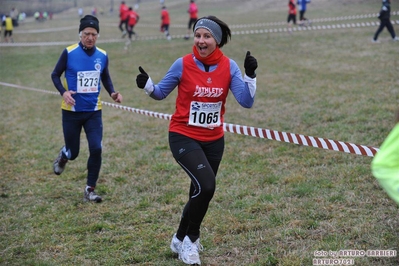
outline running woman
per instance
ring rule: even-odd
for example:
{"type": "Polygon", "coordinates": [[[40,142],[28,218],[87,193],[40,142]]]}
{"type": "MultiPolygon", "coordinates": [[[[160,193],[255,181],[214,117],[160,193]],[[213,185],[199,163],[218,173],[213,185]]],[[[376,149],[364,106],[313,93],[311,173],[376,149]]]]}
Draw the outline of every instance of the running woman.
{"type": "Polygon", "coordinates": [[[199,19],[194,25],[194,43],[191,53],[177,59],[171,66],[164,77],[158,84],[154,84],[152,80],[140,65],[139,69],[140,73],[136,79],[137,86],[145,91],[152,99],[161,100],[165,98],[177,87],[178,91],[176,102],[176,107],[169,126],[169,145],[174,158],[191,179],[191,183],[188,193],[188,201],[184,207],[177,231],[173,236],[170,245],[172,252],[177,253],[180,259],[187,264],[200,264],[199,251],[203,248],[200,244],[200,230],[201,224],[207,212],[209,204],[214,194],[216,185],[216,177],[223,154],[225,145],[223,127],[226,98],[230,91],[242,107],[251,108],[253,104],[256,90],[256,76],[255,71],[258,66],[257,60],[247,51],[244,62],[245,75],[243,76],[237,63],[223,54],[221,49],[231,38],[231,32],[227,24],[214,16],[207,16],[199,19]]]}

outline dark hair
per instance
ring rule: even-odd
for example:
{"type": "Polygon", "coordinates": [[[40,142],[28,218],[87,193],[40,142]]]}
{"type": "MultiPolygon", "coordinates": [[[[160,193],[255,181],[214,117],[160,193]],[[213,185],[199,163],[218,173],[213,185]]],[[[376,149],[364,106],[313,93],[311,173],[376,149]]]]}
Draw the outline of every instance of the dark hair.
{"type": "Polygon", "coordinates": [[[194,30],[196,25],[199,20],[204,19],[208,19],[213,21],[219,25],[222,31],[222,36],[220,44],[218,45],[219,47],[220,48],[227,44],[230,39],[231,41],[231,31],[226,23],[222,21],[215,16],[211,16],[213,15],[209,16],[208,16],[200,18],[195,22],[193,26],[193,30],[194,30]]]}

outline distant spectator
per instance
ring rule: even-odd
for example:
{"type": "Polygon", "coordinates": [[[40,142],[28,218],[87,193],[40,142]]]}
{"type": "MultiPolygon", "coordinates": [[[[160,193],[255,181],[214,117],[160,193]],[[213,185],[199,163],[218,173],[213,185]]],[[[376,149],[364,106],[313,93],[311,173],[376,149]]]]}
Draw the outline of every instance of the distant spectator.
{"type": "Polygon", "coordinates": [[[26,13],[25,12],[21,12],[18,17],[18,21],[20,22],[24,22],[24,21],[26,18],[26,13]]]}
{"type": "Polygon", "coordinates": [[[300,16],[299,19],[299,25],[301,25],[305,26],[309,24],[309,22],[305,15],[307,8],[307,4],[311,2],[310,0],[298,0],[297,3],[299,7],[300,16]]]}
{"type": "Polygon", "coordinates": [[[187,32],[184,38],[184,39],[188,40],[190,37],[191,32],[192,34],[191,27],[197,20],[198,18],[198,8],[194,0],[190,0],[190,3],[189,8],[187,11],[189,14],[189,19],[187,32]]]}
{"type": "Polygon", "coordinates": [[[18,25],[18,18],[19,14],[18,10],[14,7],[13,7],[10,12],[10,16],[12,20],[13,24],[13,26],[17,27],[18,25]]]}
{"type": "Polygon", "coordinates": [[[379,42],[378,41],[378,37],[385,27],[386,27],[394,41],[398,41],[399,39],[396,35],[394,29],[390,20],[390,15],[391,9],[390,4],[390,0],[383,0],[382,2],[382,6],[378,17],[380,21],[380,25],[375,33],[372,41],[375,43],[379,42]]]}
{"type": "Polygon", "coordinates": [[[12,19],[16,18],[18,14],[16,9],[14,8],[16,7],[13,7],[10,12],[9,14],[12,19]]]}
{"type": "Polygon", "coordinates": [[[161,25],[160,29],[162,33],[163,32],[168,40],[171,40],[171,37],[169,33],[170,20],[169,13],[166,7],[167,6],[163,6],[161,12],[161,25]]]}
{"type": "Polygon", "coordinates": [[[78,12],[79,17],[81,17],[82,19],[83,15],[83,10],[84,9],[80,8],[79,7],[78,12]]]}
{"type": "Polygon", "coordinates": [[[40,15],[40,14],[37,10],[34,14],[35,21],[36,20],[38,20],[40,15]]]}
{"type": "Polygon", "coordinates": [[[119,28],[122,33],[122,38],[124,38],[126,36],[128,28],[128,16],[129,8],[126,4],[125,1],[122,1],[119,8],[119,16],[120,20],[119,24],[119,28]]]}
{"type": "Polygon", "coordinates": [[[19,12],[14,6],[10,12],[10,17],[14,20],[16,20],[18,18],[19,12]]]}
{"type": "Polygon", "coordinates": [[[4,34],[5,42],[13,42],[13,36],[12,38],[13,30],[13,21],[11,17],[10,16],[6,16],[6,19],[2,22],[3,26],[5,26],[4,34]]]}
{"type": "Polygon", "coordinates": [[[138,13],[131,7],[129,7],[128,12],[127,20],[128,24],[128,34],[130,42],[132,39],[132,35],[136,35],[136,34],[133,29],[134,29],[135,24],[136,25],[140,18],[138,13]]]}
{"type": "Polygon", "coordinates": [[[288,5],[288,16],[287,21],[290,34],[292,31],[292,25],[296,25],[296,18],[297,12],[296,7],[295,0],[289,0],[288,5]],[[292,24],[291,22],[292,20],[292,24]]]}

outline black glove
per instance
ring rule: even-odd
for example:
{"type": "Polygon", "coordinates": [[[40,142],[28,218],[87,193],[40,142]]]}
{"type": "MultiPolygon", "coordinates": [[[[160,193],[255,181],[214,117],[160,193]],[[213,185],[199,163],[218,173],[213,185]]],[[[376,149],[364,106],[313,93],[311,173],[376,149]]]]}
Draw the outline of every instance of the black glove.
{"type": "Polygon", "coordinates": [[[245,73],[248,77],[253,78],[257,77],[256,76],[255,71],[256,70],[258,66],[257,61],[254,57],[250,55],[250,51],[247,51],[247,52],[244,63],[245,73]]]}
{"type": "Polygon", "coordinates": [[[144,89],[145,86],[149,78],[149,76],[140,65],[139,68],[140,74],[137,75],[136,79],[136,83],[139,88],[144,89]]]}

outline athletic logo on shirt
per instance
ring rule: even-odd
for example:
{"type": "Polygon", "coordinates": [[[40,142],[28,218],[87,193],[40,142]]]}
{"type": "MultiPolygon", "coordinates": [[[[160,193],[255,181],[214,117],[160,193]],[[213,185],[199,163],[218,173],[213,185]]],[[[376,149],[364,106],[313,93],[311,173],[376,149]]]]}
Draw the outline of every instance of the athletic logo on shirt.
{"type": "Polygon", "coordinates": [[[223,93],[223,88],[222,88],[202,87],[197,85],[194,92],[193,97],[214,97],[216,98],[222,95],[223,93]]]}

